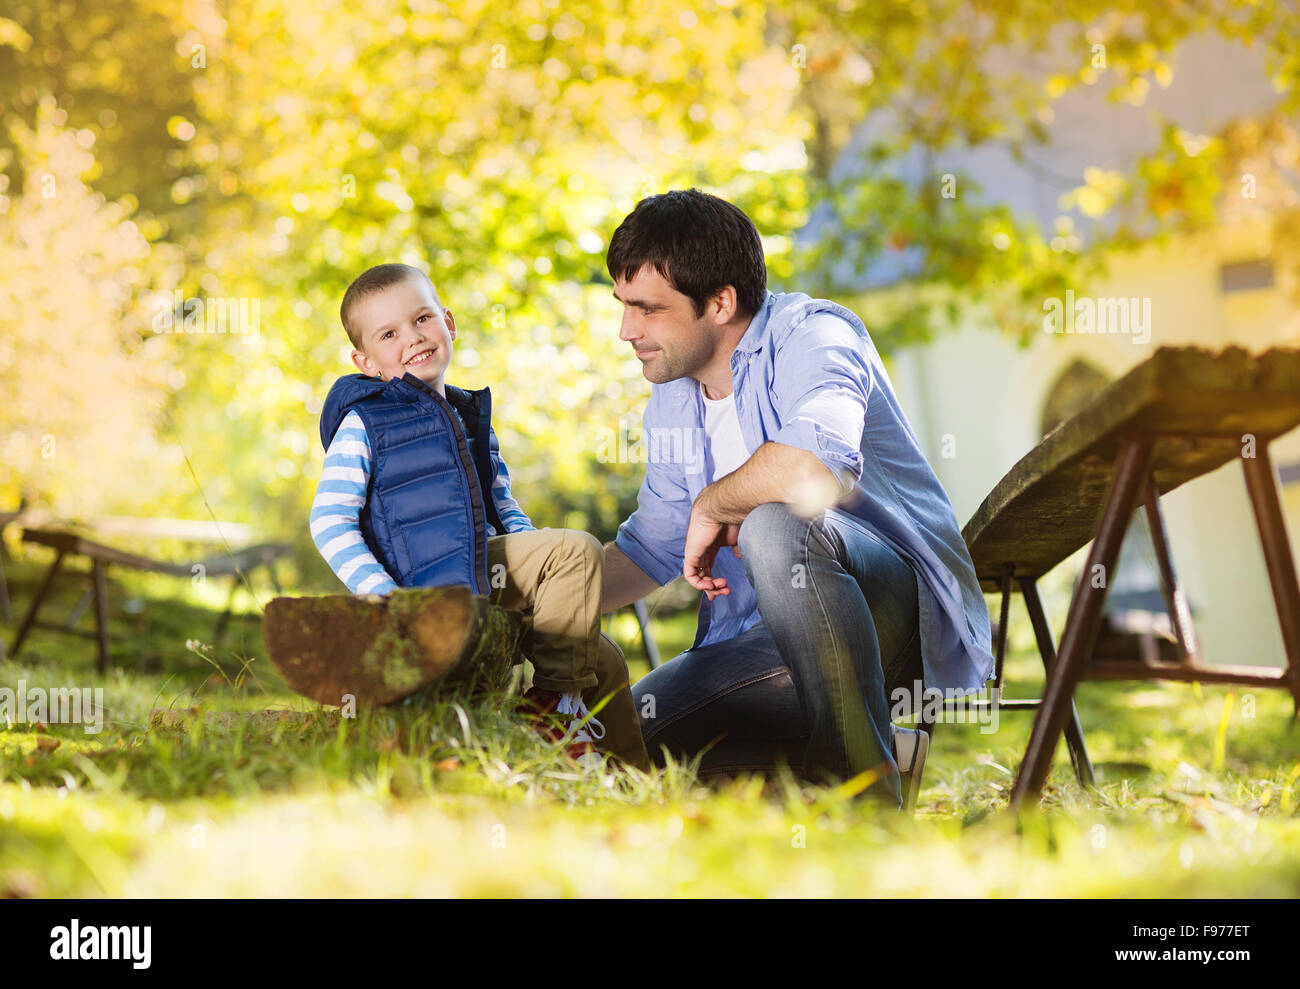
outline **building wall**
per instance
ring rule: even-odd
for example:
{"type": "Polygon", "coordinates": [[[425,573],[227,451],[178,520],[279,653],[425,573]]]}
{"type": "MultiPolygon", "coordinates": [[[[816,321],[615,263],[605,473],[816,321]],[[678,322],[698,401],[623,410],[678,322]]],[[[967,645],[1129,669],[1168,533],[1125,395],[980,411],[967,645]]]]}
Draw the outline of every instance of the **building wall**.
{"type": "MultiPolygon", "coordinates": [[[[1295,309],[1277,288],[1225,293],[1220,290],[1220,264],[1267,254],[1260,230],[1239,230],[1142,252],[1115,265],[1103,283],[1075,288],[1077,296],[1151,298],[1152,332],[1146,345],[1124,336],[1038,334],[1025,349],[992,327],[970,325],[929,345],[900,352],[890,360],[891,380],[963,525],[1006,471],[1038,442],[1043,406],[1057,378],[1077,359],[1117,378],[1162,345],[1197,345],[1215,349],[1235,344],[1257,351],[1278,345],[1300,346],[1300,326],[1295,309]]],[[[1226,664],[1283,666],[1284,655],[1275,611],[1240,466],[1232,463],[1163,497],[1162,503],[1177,569],[1192,602],[1206,660],[1226,664]]],[[[1300,560],[1300,483],[1292,482],[1282,490],[1293,552],[1300,560]]],[[[1300,464],[1300,430],[1295,430],[1269,447],[1276,465],[1300,464]]],[[[1081,555],[1066,564],[1078,572],[1081,555]]]]}

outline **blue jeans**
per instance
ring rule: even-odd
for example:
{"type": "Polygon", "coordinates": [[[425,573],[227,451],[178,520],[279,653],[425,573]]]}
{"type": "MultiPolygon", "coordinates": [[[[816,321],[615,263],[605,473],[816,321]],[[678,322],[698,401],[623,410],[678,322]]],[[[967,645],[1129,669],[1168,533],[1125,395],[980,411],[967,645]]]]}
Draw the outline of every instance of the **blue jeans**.
{"type": "Polygon", "coordinates": [[[761,622],[733,639],[686,651],[641,679],[632,689],[650,757],[662,763],[664,749],[681,759],[705,750],[700,769],[703,776],[769,770],[783,763],[813,782],[840,781],[874,768],[881,776],[866,793],[894,805],[901,804],[901,790],[891,746],[887,688],[922,678],[917,578],[910,564],[856,519],[833,509],[810,521],[781,503],[757,505],[740,526],[739,543],[747,576],[755,590],[761,622]]]}

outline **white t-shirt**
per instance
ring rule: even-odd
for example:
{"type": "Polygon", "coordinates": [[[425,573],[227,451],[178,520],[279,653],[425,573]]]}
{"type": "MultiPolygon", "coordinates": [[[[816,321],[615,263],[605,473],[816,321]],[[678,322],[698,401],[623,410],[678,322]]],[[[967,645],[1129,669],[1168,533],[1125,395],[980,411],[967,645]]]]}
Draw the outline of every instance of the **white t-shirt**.
{"type": "Polygon", "coordinates": [[[704,394],[703,386],[699,385],[705,408],[705,434],[714,465],[713,475],[707,480],[711,483],[732,472],[745,462],[751,454],[745,444],[739,423],[734,400],[734,391],[723,399],[710,399],[704,394]]]}

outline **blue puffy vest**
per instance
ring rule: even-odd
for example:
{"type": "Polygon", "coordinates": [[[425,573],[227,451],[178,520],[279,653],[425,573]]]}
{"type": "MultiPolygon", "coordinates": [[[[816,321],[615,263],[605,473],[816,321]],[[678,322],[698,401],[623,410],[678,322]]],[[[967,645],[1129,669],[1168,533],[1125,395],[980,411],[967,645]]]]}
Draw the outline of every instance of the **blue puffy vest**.
{"type": "Polygon", "coordinates": [[[465,585],[484,595],[489,594],[486,554],[487,524],[491,523],[499,534],[506,532],[490,495],[493,477],[491,454],[495,436],[490,427],[491,399],[489,388],[469,391],[446,385],[446,398],[410,373],[386,381],[359,374],[342,376],[332,387],[323,408],[320,425],[321,440],[326,449],[348,411],[356,411],[364,423],[371,450],[371,470],[366,502],[358,520],[367,545],[394,580],[402,587],[465,585]],[[464,430],[453,411],[453,405],[464,421],[464,430]]]}

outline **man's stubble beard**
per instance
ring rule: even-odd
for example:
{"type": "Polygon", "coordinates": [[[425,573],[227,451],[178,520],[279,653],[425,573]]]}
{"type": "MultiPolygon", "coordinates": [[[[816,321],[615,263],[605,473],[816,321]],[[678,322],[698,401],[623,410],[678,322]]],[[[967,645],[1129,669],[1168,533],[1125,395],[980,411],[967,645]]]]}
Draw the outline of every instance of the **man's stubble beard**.
{"type": "Polygon", "coordinates": [[[643,370],[647,380],[655,384],[662,384],[683,377],[692,376],[712,359],[716,345],[710,338],[706,326],[696,325],[692,350],[671,354],[665,349],[661,347],[659,360],[653,362],[657,367],[644,366],[643,370]]]}

